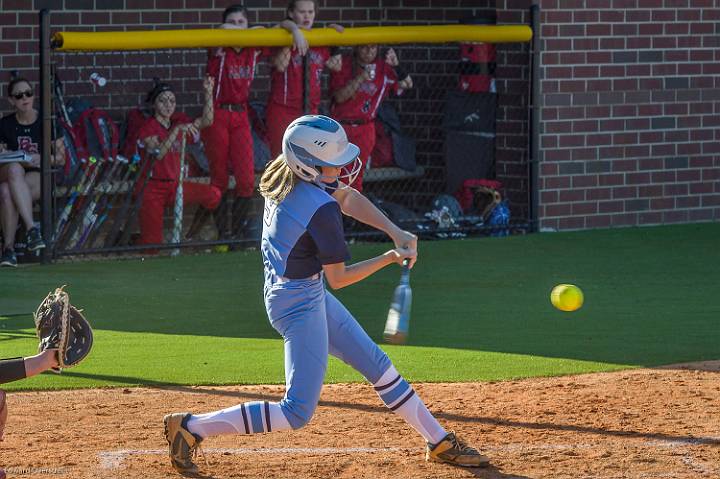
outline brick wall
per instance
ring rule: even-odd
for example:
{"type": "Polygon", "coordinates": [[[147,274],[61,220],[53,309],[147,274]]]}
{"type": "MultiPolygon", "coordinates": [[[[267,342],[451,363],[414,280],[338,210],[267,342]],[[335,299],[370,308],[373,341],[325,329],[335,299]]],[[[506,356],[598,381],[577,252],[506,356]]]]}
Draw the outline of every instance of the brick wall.
{"type": "Polygon", "coordinates": [[[539,225],[544,228],[572,229],[720,220],[720,30],[720,5],[714,0],[542,0],[542,107],[539,225]]]}
{"type": "MultiPolygon", "coordinates": [[[[716,220],[720,215],[720,9],[714,0],[542,0],[542,109],[539,219],[541,228],[568,229],[716,220]]],[[[185,0],[183,10],[175,8],[181,0],[34,0],[0,0],[0,53],[2,70],[17,69],[36,79],[36,8],[48,6],[64,12],[53,14],[53,23],[64,29],[168,28],[168,23],[193,28],[216,24],[220,9],[230,2],[185,0]]],[[[497,153],[498,177],[506,183],[517,216],[522,216],[527,197],[527,92],[528,88],[527,45],[503,45],[498,47],[498,72],[499,107],[497,153]]],[[[454,88],[452,47],[448,46],[431,53],[421,48],[406,47],[400,54],[420,81],[419,88],[398,105],[404,120],[413,121],[419,135],[418,144],[429,155],[422,160],[441,170],[440,146],[443,133],[434,127],[443,96],[422,88],[438,82],[448,88],[454,88]]],[[[329,0],[321,2],[320,19],[349,25],[431,23],[451,22],[491,3],[464,0],[329,0]]],[[[202,52],[182,52],[175,61],[164,52],[160,67],[148,65],[133,76],[146,82],[159,73],[188,79],[182,90],[193,91],[204,60],[202,52]]],[[[497,0],[498,23],[526,23],[530,0],[497,0]]],[[[271,2],[272,8],[259,8],[269,2],[248,2],[256,22],[273,22],[282,18],[284,1],[271,2]]],[[[135,103],[138,97],[124,97],[124,89],[111,95],[101,94],[96,99],[119,109],[135,103]]],[[[159,63],[142,55],[126,54],[125,63],[159,63]]],[[[86,69],[101,67],[108,57],[96,55],[86,69]]],[[[77,83],[87,89],[87,83],[78,74],[77,83]]]]}
{"type": "MultiPolygon", "coordinates": [[[[37,8],[51,8],[53,30],[93,31],[212,27],[219,22],[222,9],[237,0],[0,0],[0,65],[3,75],[0,80],[4,86],[10,70],[18,70],[32,80],[37,80],[37,8]]],[[[54,54],[53,58],[65,86],[66,97],[82,96],[96,105],[107,109],[119,119],[127,109],[142,103],[143,94],[151,87],[153,77],[170,78],[178,93],[178,108],[193,113],[198,111],[200,84],[206,57],[203,50],[109,53],[90,54],[84,53],[54,54]],[[109,78],[108,85],[101,89],[93,87],[87,79],[94,70],[109,78]]],[[[436,46],[418,45],[397,47],[401,61],[414,78],[416,87],[395,103],[406,128],[417,141],[419,163],[426,166],[427,174],[418,189],[429,197],[443,191],[444,172],[442,114],[446,90],[457,89],[458,46],[449,44],[436,46]]],[[[497,71],[499,99],[497,154],[499,178],[505,183],[513,203],[513,213],[517,218],[526,215],[527,191],[527,45],[499,46],[497,71]]],[[[347,26],[429,24],[456,23],[459,19],[496,6],[494,0],[320,0],[318,23],[337,22],[347,26]]],[[[285,0],[249,0],[244,3],[251,9],[250,23],[276,23],[284,17],[285,0]]],[[[497,4],[498,9],[508,11],[499,14],[499,23],[519,23],[527,21],[526,13],[529,3],[506,0],[497,4]]],[[[255,98],[264,99],[267,87],[265,66],[252,86],[255,98]]]]}

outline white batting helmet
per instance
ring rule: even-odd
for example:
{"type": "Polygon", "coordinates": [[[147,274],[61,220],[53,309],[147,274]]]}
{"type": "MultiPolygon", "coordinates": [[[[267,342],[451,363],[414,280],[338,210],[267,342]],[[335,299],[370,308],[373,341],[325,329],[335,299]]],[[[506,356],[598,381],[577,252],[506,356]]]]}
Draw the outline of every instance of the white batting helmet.
{"type": "Polygon", "coordinates": [[[339,179],[348,179],[347,184],[352,183],[359,172],[362,165],[358,157],[360,152],[359,148],[348,141],[346,133],[338,122],[328,117],[320,115],[305,115],[294,120],[288,127],[284,133],[282,147],[285,162],[298,177],[309,182],[319,183],[323,178],[319,167],[347,167],[350,171],[337,177],[339,179]]]}

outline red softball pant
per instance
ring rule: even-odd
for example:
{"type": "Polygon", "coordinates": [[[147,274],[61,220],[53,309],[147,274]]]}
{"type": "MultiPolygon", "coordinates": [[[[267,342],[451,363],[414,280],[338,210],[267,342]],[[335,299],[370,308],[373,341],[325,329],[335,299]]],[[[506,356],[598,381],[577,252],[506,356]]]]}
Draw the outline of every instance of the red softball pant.
{"type": "MultiPolygon", "coordinates": [[[[303,115],[303,111],[298,109],[292,108],[272,102],[267,104],[266,117],[267,133],[271,155],[273,159],[282,153],[282,139],[285,131],[292,121],[303,115]]],[[[316,112],[311,113],[316,115],[316,112]]]]}
{"type": "MultiPolygon", "coordinates": [[[[163,244],[163,214],[166,207],[174,207],[177,187],[177,181],[163,181],[150,179],[143,193],[139,215],[139,221],[141,233],[139,244],[163,244]]],[[[185,181],[183,185],[183,205],[199,204],[207,209],[214,210],[219,205],[222,194],[217,186],[185,181]]]]}
{"type": "Polygon", "coordinates": [[[239,197],[251,197],[254,189],[254,176],[253,145],[250,125],[246,111],[234,112],[219,108],[215,110],[213,124],[202,130],[202,137],[208,158],[209,164],[211,183],[222,192],[228,189],[229,176],[232,172],[236,182],[235,195],[239,197]]]}
{"type": "Polygon", "coordinates": [[[362,191],[362,182],[368,159],[374,148],[376,139],[375,134],[375,125],[373,121],[368,123],[360,125],[342,124],[345,130],[349,141],[359,147],[360,151],[359,157],[362,164],[360,171],[354,182],[350,185],[358,191],[362,191]]]}

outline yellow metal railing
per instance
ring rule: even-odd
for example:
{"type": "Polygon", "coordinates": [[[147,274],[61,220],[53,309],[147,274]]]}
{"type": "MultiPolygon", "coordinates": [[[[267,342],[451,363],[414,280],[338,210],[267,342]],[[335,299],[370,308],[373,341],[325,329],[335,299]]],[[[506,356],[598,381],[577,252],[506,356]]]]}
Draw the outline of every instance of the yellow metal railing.
{"type": "MultiPolygon", "coordinates": [[[[227,46],[239,47],[262,46],[288,46],[292,44],[292,36],[282,28],[238,30],[212,29],[132,31],[104,32],[57,32],[52,37],[53,48],[60,51],[108,51],[186,48],[205,48],[227,46]]],[[[529,42],[532,37],[532,29],[527,25],[432,25],[430,26],[391,26],[346,28],[342,34],[331,28],[315,29],[303,32],[311,46],[345,46],[367,44],[384,44],[467,42],[502,43],[529,42]]]]}

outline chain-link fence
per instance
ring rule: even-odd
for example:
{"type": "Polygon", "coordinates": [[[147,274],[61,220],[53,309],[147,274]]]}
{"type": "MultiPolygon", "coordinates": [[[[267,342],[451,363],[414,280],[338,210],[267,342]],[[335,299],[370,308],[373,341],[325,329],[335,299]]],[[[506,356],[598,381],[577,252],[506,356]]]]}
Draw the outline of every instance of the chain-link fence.
{"type": "MultiPolygon", "coordinates": [[[[501,235],[524,229],[525,219],[514,217],[496,175],[498,96],[495,86],[495,46],[480,44],[414,44],[389,47],[375,45],[335,48],[313,48],[304,56],[284,48],[227,48],[87,53],[52,53],[54,133],[64,146],[66,165],[56,168],[53,184],[53,248],[55,257],[119,252],[176,253],[180,248],[239,247],[258,245],[261,232],[262,199],[256,190],[264,166],[280,152],[282,133],[291,120],[306,112],[328,114],[342,123],[351,141],[360,146],[363,172],[354,185],[400,226],[429,238],[462,237],[468,235],[501,235]]],[[[347,237],[373,239],[378,233],[350,219],[345,224],[347,237]]],[[[513,93],[525,106],[527,90],[513,93]]]]}

